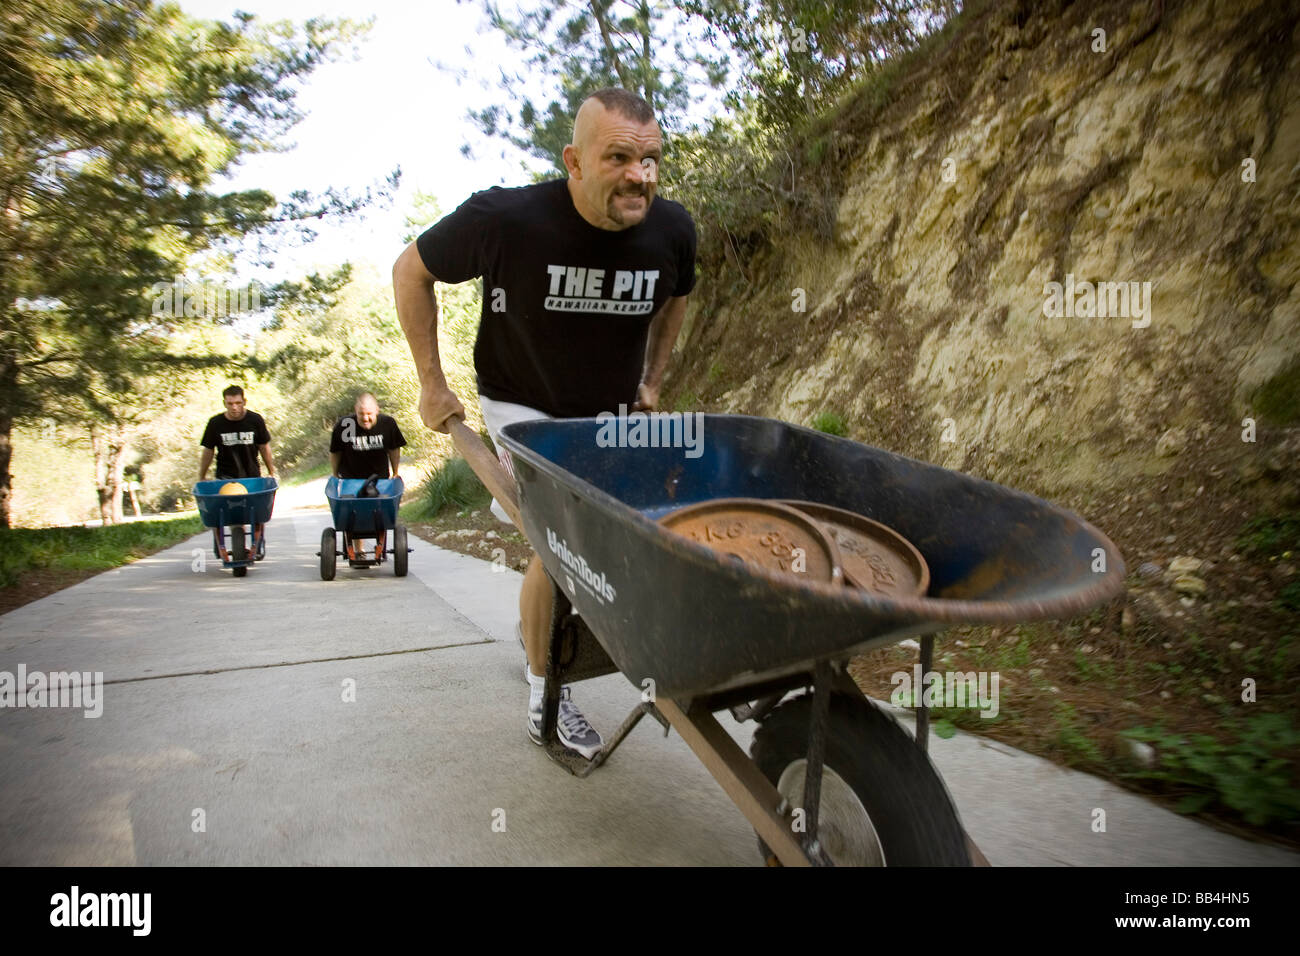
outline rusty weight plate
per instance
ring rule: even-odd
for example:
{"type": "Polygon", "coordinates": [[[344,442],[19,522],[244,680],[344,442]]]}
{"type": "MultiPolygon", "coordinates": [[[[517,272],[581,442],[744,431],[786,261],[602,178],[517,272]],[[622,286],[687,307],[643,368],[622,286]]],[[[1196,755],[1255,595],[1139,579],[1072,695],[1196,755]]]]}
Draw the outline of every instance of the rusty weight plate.
{"type": "Polygon", "coordinates": [[[658,521],[673,531],[749,565],[837,586],[843,583],[841,556],[834,541],[817,522],[798,510],[773,501],[741,498],[724,498],[690,505],[665,515],[658,521]],[[799,557],[794,549],[802,549],[803,569],[798,568],[799,557]]]}
{"type": "Polygon", "coordinates": [[[783,503],[804,512],[817,520],[836,543],[840,552],[845,581],[850,585],[884,597],[914,597],[924,595],[929,588],[930,576],[928,566],[919,551],[902,536],[885,525],[853,512],[816,502],[787,500],[783,503]]]}

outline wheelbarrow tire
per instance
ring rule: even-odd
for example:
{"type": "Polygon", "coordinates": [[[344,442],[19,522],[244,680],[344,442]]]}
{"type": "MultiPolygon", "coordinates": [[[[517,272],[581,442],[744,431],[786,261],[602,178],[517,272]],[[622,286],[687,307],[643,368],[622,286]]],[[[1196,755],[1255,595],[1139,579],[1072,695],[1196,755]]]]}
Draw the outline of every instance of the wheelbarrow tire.
{"type": "MultiPolygon", "coordinates": [[[[830,702],[826,740],[825,767],[839,779],[824,775],[819,820],[819,841],[836,864],[908,866],[971,866],[965,834],[944,783],[927,756],[898,722],[865,698],[835,693],[830,702]],[[862,850],[863,833],[870,844],[873,829],[883,860],[872,849],[862,850]],[[845,848],[857,837],[859,844],[850,859],[845,848]],[[863,815],[870,819],[866,827],[860,822],[863,815]]],[[[755,733],[750,755],[763,774],[780,790],[783,775],[790,771],[785,796],[796,808],[802,801],[803,781],[802,765],[806,758],[813,697],[806,695],[788,701],[769,713],[755,733]]],[[[759,846],[765,860],[775,859],[760,838],[759,846]]]]}
{"type": "MultiPolygon", "coordinates": [[[[245,541],[245,532],[243,526],[231,526],[230,531],[230,545],[229,554],[232,562],[242,562],[248,560],[248,554],[245,541]]],[[[237,566],[232,569],[234,577],[245,577],[248,572],[248,566],[237,566]]]]}
{"type": "Polygon", "coordinates": [[[334,579],[336,572],[336,561],[337,557],[336,550],[337,543],[336,538],[336,530],[332,527],[327,527],[322,531],[320,553],[320,572],[322,580],[329,581],[334,579]]]}
{"type": "Polygon", "coordinates": [[[407,529],[401,525],[397,525],[394,530],[393,537],[394,559],[394,569],[396,577],[405,577],[408,572],[407,529]]]}

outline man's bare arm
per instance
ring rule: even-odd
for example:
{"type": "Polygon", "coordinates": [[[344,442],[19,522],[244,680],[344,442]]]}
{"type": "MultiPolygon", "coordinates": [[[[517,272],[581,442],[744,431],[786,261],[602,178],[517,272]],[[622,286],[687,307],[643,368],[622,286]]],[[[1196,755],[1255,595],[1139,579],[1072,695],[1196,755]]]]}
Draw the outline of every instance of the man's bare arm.
{"type": "Polygon", "coordinates": [[[275,477],[275,469],[270,449],[269,441],[257,447],[266,465],[269,475],[275,477]]]}
{"type": "Polygon", "coordinates": [[[445,420],[454,415],[465,417],[465,409],[455,394],[449,389],[441,367],[437,341],[437,307],[434,292],[436,279],[425,268],[414,241],[399,256],[393,267],[393,278],[396,309],[416,366],[421,388],[419,408],[422,420],[427,427],[446,434],[445,420]]]}
{"type": "Polygon", "coordinates": [[[400,448],[387,451],[392,477],[396,477],[398,474],[401,456],[400,448]]]}
{"type": "Polygon", "coordinates": [[[205,480],[207,472],[213,460],[215,450],[212,448],[204,447],[201,456],[198,480],[201,481],[205,480]]]}
{"type": "Polygon", "coordinates": [[[686,308],[686,296],[670,298],[652,320],[648,335],[644,369],[634,409],[650,411],[657,409],[659,392],[670,356],[684,319],[686,308]]]}
{"type": "Polygon", "coordinates": [[[339,467],[341,459],[341,452],[330,452],[330,462],[331,472],[333,476],[339,476],[339,467]]]}

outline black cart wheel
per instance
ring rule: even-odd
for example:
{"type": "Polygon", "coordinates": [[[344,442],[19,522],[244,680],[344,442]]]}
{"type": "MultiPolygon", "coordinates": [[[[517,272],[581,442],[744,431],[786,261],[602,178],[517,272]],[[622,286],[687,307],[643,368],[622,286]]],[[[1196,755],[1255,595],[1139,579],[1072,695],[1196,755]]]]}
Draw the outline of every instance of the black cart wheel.
{"type": "MultiPolygon", "coordinates": [[[[234,562],[244,562],[248,557],[245,539],[245,529],[241,526],[232,526],[230,530],[230,559],[234,562]]],[[[234,577],[243,577],[247,575],[248,566],[239,566],[232,569],[234,577]]]]}
{"type": "MultiPolygon", "coordinates": [[[[864,698],[835,693],[830,702],[817,834],[820,844],[835,865],[881,866],[971,865],[965,835],[947,789],[929,759],[903,727],[864,698]]],[[[756,732],[750,749],[754,762],[793,808],[802,805],[812,698],[809,694],[784,703],[767,715],[756,732]]],[[[766,859],[775,859],[760,839],[760,850],[766,859]]]]}
{"type": "Polygon", "coordinates": [[[327,527],[322,531],[320,553],[320,572],[322,580],[329,581],[334,579],[336,571],[336,533],[334,527],[327,527]]]}
{"type": "Polygon", "coordinates": [[[396,577],[405,577],[408,571],[407,530],[403,525],[397,525],[394,530],[393,540],[394,554],[394,569],[396,577]]]}

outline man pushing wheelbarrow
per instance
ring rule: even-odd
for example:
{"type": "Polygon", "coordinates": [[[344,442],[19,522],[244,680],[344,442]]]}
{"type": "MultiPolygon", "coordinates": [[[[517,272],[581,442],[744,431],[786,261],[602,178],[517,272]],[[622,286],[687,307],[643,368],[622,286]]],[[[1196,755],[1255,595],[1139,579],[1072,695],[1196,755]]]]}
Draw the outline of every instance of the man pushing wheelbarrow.
{"type": "MultiPolygon", "coordinates": [[[[357,397],[353,413],[339,419],[334,426],[329,449],[332,473],[341,479],[380,480],[397,477],[400,465],[401,450],[407,443],[395,419],[380,412],[378,402],[373,394],[366,392],[357,397]]],[[[350,560],[361,558],[356,543],[346,531],[344,537],[346,557],[350,560]]],[[[386,545],[386,530],[380,530],[376,532],[375,562],[382,560],[386,545]]]]}
{"type": "MultiPolygon", "coordinates": [[[[531,419],[589,417],[631,406],[634,411],[654,412],[667,363],[685,314],[686,298],[695,284],[696,233],[692,219],[681,205],[655,196],[663,141],[652,108],[638,96],[623,89],[604,89],[585,100],[575,118],[572,143],[562,151],[568,177],[513,189],[494,188],[476,193],[406,248],[393,267],[397,312],[414,357],[421,385],[420,412],[427,427],[446,433],[466,412],[444,377],[437,349],[436,281],[455,283],[482,276],[484,285],[482,318],[474,351],[480,406],[494,442],[505,425],[531,419]]],[[[542,745],[544,677],[552,608],[552,584],[536,555],[526,571],[520,597],[520,627],[530,687],[527,728],[530,739],[542,745]]],[[[604,744],[570,698],[566,686],[559,708],[559,733],[564,745],[591,760],[604,744]]]]}
{"type": "MultiPolygon", "coordinates": [[[[269,477],[274,478],[276,473],[270,449],[270,433],[262,416],[247,409],[244,392],[241,386],[232,384],[223,390],[224,413],[214,416],[208,421],[201,439],[202,452],[198,475],[198,482],[204,482],[215,455],[217,479],[231,480],[260,477],[259,456],[265,462],[269,477]]],[[[258,523],[253,528],[255,561],[265,556],[265,524],[258,523]]],[[[219,529],[214,529],[214,540],[219,551],[221,546],[219,529]]]]}

